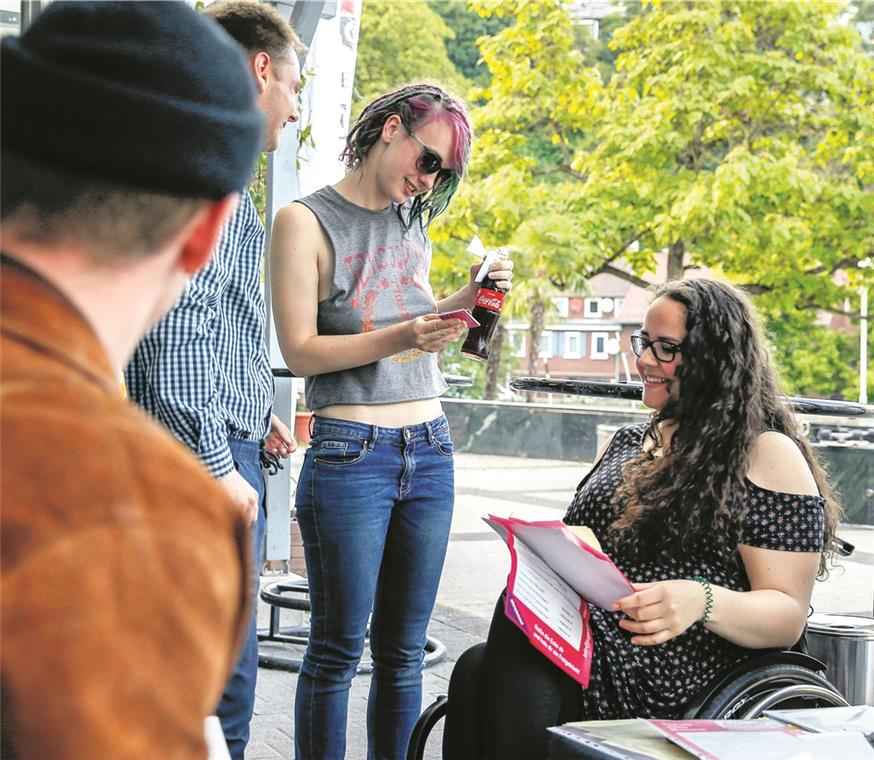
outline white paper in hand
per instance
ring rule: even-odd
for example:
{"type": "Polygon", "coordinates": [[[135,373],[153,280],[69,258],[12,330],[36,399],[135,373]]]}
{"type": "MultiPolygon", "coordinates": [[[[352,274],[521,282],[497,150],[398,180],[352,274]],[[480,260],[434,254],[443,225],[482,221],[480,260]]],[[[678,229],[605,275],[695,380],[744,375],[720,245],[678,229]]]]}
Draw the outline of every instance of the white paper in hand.
{"type": "Polygon", "coordinates": [[[478,235],[474,235],[467,249],[470,252],[479,257],[486,257],[486,249],[478,235]]]}
{"type": "Polygon", "coordinates": [[[511,529],[517,538],[546,563],[585,600],[605,609],[610,609],[613,602],[635,592],[630,582],[605,554],[585,544],[561,521],[539,522],[529,522],[515,518],[506,519],[491,515],[483,520],[506,539],[506,530],[511,529]]]}

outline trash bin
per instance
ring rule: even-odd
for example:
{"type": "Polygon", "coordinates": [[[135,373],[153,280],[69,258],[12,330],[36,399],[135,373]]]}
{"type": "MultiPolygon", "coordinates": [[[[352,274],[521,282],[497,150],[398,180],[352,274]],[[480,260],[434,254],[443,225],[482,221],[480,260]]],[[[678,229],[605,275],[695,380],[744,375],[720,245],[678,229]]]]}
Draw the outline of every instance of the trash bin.
{"type": "Polygon", "coordinates": [[[825,663],[827,667],[827,677],[852,705],[874,705],[874,618],[854,615],[843,615],[818,613],[810,616],[807,626],[807,637],[809,654],[825,663]]]}

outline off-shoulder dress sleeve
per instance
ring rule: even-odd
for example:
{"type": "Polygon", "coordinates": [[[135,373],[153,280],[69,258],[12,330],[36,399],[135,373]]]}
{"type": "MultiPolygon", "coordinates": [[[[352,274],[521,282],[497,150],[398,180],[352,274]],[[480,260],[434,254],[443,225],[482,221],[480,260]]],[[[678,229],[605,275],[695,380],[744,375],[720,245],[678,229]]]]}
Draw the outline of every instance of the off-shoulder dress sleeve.
{"type": "Polygon", "coordinates": [[[767,490],[747,480],[746,512],[741,543],[755,547],[781,551],[810,552],[822,552],[824,541],[824,517],[825,499],[819,496],[789,493],[767,490]]]}

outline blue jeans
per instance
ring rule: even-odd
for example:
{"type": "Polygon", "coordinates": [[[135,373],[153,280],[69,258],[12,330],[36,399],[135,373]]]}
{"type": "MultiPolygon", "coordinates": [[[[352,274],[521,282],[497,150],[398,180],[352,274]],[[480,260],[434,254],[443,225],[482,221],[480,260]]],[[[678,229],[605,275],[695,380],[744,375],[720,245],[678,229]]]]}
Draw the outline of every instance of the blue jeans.
{"type": "Polygon", "coordinates": [[[309,641],[298,679],[295,703],[295,743],[297,760],[342,760],[345,754],[349,691],[365,642],[365,633],[371,610],[370,644],[374,664],[367,712],[368,760],[404,758],[411,731],[421,709],[422,673],[427,627],[434,604],[448,540],[454,497],[453,449],[445,416],[431,422],[399,428],[386,428],[333,419],[315,417],[314,434],[300,474],[296,497],[297,515],[304,544],[312,611],[309,641]]]}
{"type": "Polygon", "coordinates": [[[266,518],[264,507],[265,485],[259,457],[260,442],[229,438],[229,446],[237,470],[258,493],[259,506],[257,522],[250,527],[250,534],[253,545],[252,555],[253,559],[254,591],[249,627],[242,643],[238,661],[215,712],[220,720],[231,757],[235,760],[243,760],[245,750],[250,734],[250,723],[254,707],[258,662],[258,651],[256,611],[260,577],[260,561],[266,518]]]}

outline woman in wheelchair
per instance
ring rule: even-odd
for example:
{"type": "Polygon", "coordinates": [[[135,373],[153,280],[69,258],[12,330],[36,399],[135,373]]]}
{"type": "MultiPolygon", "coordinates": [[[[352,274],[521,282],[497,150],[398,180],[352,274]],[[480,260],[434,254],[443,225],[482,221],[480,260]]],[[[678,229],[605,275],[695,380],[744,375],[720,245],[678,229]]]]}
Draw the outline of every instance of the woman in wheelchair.
{"type": "Polygon", "coordinates": [[[788,408],[778,398],[778,383],[751,304],[739,290],[722,283],[702,279],[668,283],[658,291],[632,341],[645,404],[653,410],[649,423],[621,428],[599,453],[599,460],[578,487],[563,521],[592,528],[606,552],[631,580],[636,592],[618,601],[610,611],[590,606],[595,644],[589,688],[583,689],[535,650],[505,615],[499,599],[475,678],[450,688],[443,757],[546,757],[547,727],[569,721],[642,717],[680,718],[691,700],[717,673],[769,649],[792,647],[804,631],[813,583],[826,569],[827,550],[840,514],[821,469],[788,408]]]}

